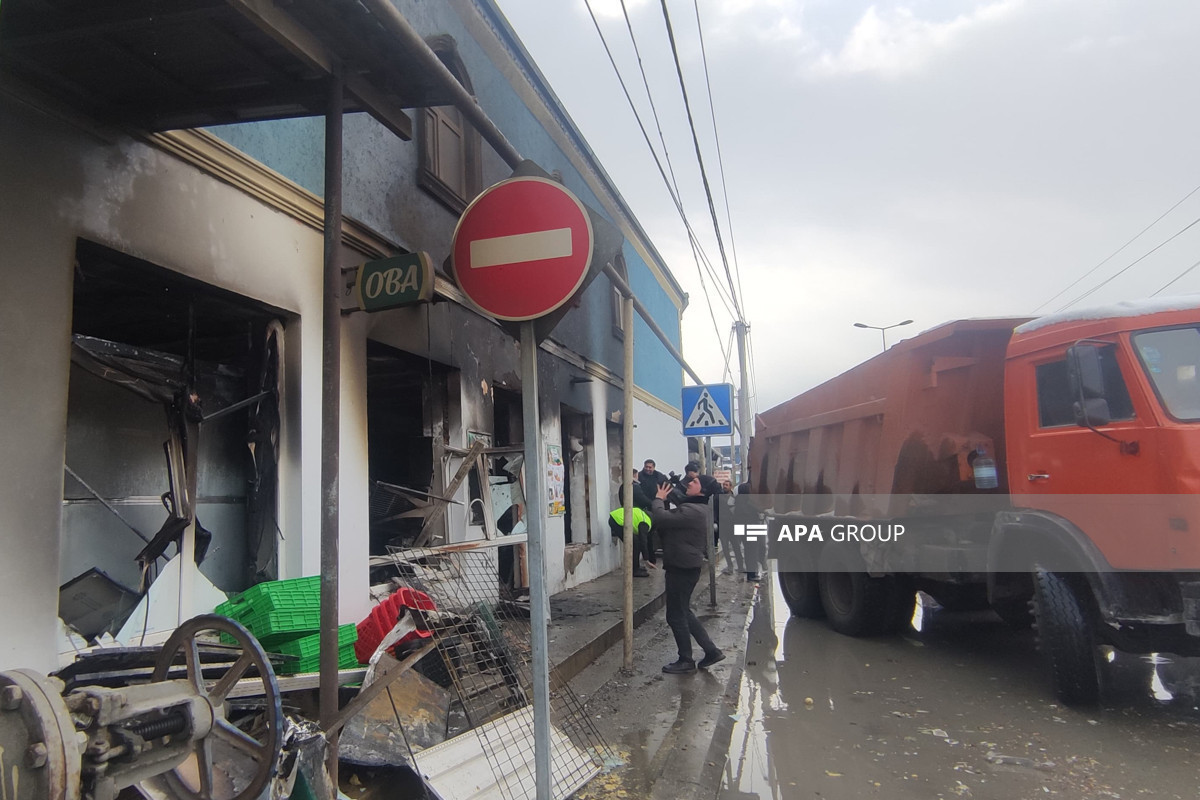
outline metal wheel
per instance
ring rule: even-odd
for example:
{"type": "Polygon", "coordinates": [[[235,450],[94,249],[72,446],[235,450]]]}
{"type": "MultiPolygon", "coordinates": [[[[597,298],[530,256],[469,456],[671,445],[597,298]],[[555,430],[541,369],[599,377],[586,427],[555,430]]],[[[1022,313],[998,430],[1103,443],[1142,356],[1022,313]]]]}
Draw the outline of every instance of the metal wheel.
{"type": "Polygon", "coordinates": [[[171,669],[182,655],[186,669],[186,679],[197,693],[206,698],[213,710],[213,724],[209,735],[195,742],[192,756],[164,777],[179,797],[197,800],[255,800],[275,775],[281,743],[282,725],[281,700],[273,669],[256,639],[240,624],[218,615],[202,615],[187,621],[177,629],[163,647],[152,676],[153,681],[169,680],[171,669]],[[228,719],[228,696],[241,678],[258,678],[263,684],[265,727],[252,735],[228,719]],[[238,654],[232,665],[202,665],[200,651],[202,644],[216,645],[216,639],[200,636],[207,632],[223,633],[233,638],[237,644],[227,649],[238,654]],[[223,767],[220,773],[213,772],[217,763],[223,767]]]}

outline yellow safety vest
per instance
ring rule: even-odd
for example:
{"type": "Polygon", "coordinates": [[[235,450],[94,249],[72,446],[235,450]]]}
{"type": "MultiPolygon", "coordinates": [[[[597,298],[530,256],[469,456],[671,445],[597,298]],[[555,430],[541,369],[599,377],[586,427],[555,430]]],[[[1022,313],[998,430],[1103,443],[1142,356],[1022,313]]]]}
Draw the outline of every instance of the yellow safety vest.
{"type": "MultiPolygon", "coordinates": [[[[652,524],[651,516],[644,510],[635,506],[633,509],[633,530],[636,535],[641,525],[645,525],[649,529],[652,524]]],[[[610,515],[613,520],[620,526],[624,526],[624,508],[620,507],[612,511],[610,515]]]]}

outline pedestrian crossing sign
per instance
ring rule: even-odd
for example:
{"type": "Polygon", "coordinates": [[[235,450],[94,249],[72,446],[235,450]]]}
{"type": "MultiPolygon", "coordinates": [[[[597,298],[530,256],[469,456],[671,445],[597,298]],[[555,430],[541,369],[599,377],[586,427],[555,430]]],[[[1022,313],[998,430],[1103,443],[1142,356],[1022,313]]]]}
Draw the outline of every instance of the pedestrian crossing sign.
{"type": "Polygon", "coordinates": [[[733,435],[733,387],[729,384],[714,384],[712,385],[688,386],[682,389],[683,431],[684,436],[733,435]]]}

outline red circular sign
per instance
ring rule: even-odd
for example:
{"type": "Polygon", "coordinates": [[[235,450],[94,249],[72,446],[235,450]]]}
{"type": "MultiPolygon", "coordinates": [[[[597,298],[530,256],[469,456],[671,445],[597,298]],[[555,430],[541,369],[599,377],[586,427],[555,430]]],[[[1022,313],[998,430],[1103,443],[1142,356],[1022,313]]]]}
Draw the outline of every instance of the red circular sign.
{"type": "Polygon", "coordinates": [[[584,280],[592,254],[593,242],[591,223],[584,205],[568,189],[550,180],[533,176],[509,179],[487,189],[468,206],[455,229],[452,247],[453,272],[459,287],[480,310],[499,319],[521,321],[539,318],[557,309],[572,296],[584,280]]]}

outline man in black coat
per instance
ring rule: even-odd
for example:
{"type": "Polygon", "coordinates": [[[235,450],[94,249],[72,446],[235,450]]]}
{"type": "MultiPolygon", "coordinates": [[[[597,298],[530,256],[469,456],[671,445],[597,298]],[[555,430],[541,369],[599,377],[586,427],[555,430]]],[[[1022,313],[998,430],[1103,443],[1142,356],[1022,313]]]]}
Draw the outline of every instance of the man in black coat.
{"type": "Polygon", "coordinates": [[[693,461],[686,464],[684,474],[679,483],[680,487],[672,499],[677,501],[689,492],[687,487],[696,482],[700,488],[700,493],[713,510],[713,533],[714,545],[719,542],[720,509],[721,501],[711,502],[711,498],[723,493],[721,485],[713,476],[700,473],[700,463],[693,461]]]}
{"type": "Polygon", "coordinates": [[[665,581],[666,620],[674,635],[678,652],[678,660],[661,668],[667,674],[693,674],[698,667],[706,668],[724,659],[725,655],[712,641],[690,607],[691,596],[697,584],[706,552],[708,524],[700,482],[694,481],[685,487],[686,495],[677,498],[675,508],[667,508],[665,500],[673,491],[669,484],[661,484],[651,505],[653,529],[658,532],[662,544],[665,581]],[[698,665],[693,658],[692,637],[700,645],[705,655],[698,665]]]}
{"type": "Polygon", "coordinates": [[[652,459],[646,459],[642,471],[637,473],[637,479],[647,498],[653,498],[659,487],[663,482],[669,481],[669,477],[656,470],[656,462],[652,459]]]}

